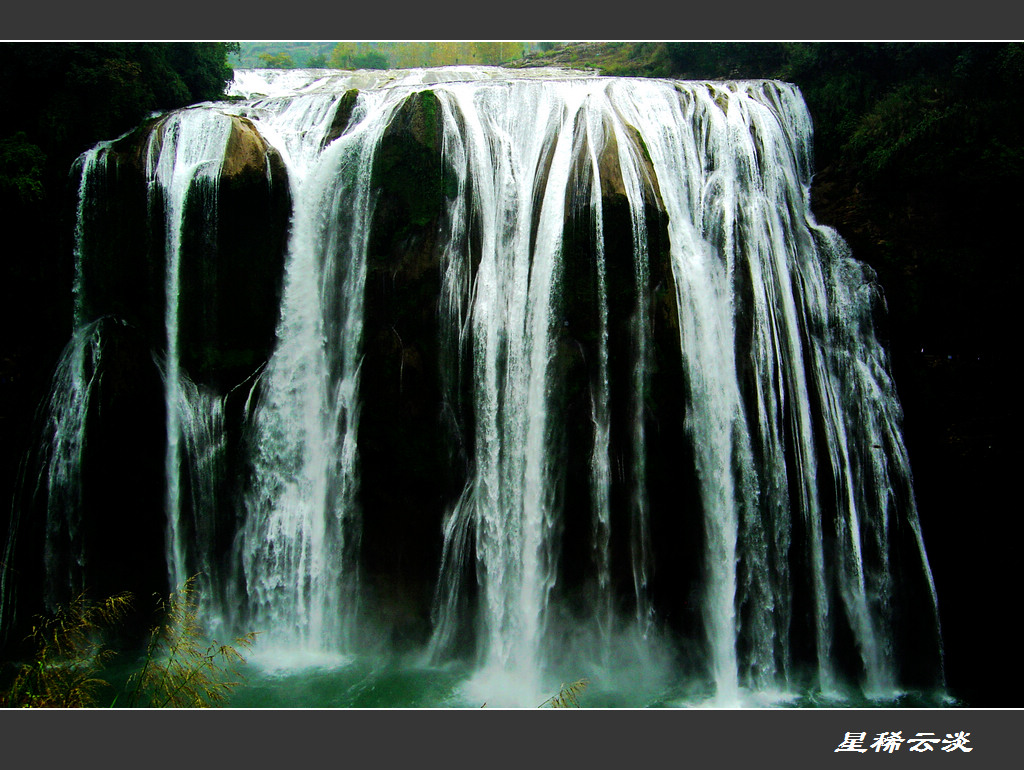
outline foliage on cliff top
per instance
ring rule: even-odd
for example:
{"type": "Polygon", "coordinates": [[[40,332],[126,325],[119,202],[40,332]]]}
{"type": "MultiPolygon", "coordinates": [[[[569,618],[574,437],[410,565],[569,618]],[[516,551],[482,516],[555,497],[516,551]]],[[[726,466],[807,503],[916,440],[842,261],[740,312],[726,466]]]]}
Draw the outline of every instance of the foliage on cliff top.
{"type": "MultiPolygon", "coordinates": [[[[233,73],[226,60],[237,44],[213,42],[60,42],[42,43],[0,42],[0,101],[5,109],[0,135],[0,230],[6,234],[5,255],[0,273],[0,324],[6,329],[19,329],[0,346],[0,416],[6,439],[0,447],[0,499],[10,500],[18,454],[30,429],[32,406],[43,395],[48,374],[66,335],[70,304],[54,300],[54,284],[67,276],[66,201],[70,166],[77,155],[101,140],[111,139],[141,123],[152,111],[169,110],[221,96],[233,73]]],[[[0,521],[0,537],[6,534],[0,521]]]]}
{"type": "Polygon", "coordinates": [[[73,157],[101,139],[114,137],[136,125],[152,111],[172,109],[221,96],[233,74],[226,57],[238,44],[210,42],[197,43],[187,42],[62,42],[54,43],[0,43],[0,102],[6,106],[2,138],[21,136],[23,144],[35,146],[64,175],[73,157]]]}
{"type": "Polygon", "coordinates": [[[524,53],[537,45],[521,41],[338,41],[334,42],[290,41],[241,42],[239,53],[230,59],[239,66],[282,69],[301,68],[378,69],[428,67],[462,64],[497,64],[520,59],[524,53]]]}

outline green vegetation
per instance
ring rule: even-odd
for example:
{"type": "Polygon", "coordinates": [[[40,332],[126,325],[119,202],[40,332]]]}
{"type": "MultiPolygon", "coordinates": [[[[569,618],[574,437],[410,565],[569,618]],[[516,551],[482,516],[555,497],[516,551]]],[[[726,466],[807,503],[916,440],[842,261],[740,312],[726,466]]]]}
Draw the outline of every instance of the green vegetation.
{"type": "Polygon", "coordinates": [[[438,66],[464,64],[500,64],[521,60],[529,50],[550,50],[557,44],[514,41],[342,41],[338,42],[258,42],[242,43],[237,55],[233,57],[238,67],[295,68],[378,69],[438,66]]]}
{"type": "Polygon", "coordinates": [[[43,183],[43,173],[46,157],[40,148],[28,140],[27,133],[20,131],[10,136],[0,138],[0,197],[31,202],[41,201],[45,195],[43,183]]]}
{"type": "Polygon", "coordinates": [[[110,685],[98,675],[114,653],[103,645],[102,633],[120,621],[130,608],[131,600],[128,594],[117,595],[97,604],[90,603],[83,593],[48,618],[39,617],[33,625],[28,641],[36,650],[33,660],[20,666],[6,691],[0,691],[0,707],[49,707],[68,708],[93,706],[100,691],[110,685]]]}
{"type": "MultiPolygon", "coordinates": [[[[9,687],[0,693],[0,707],[79,708],[101,706],[100,696],[112,687],[100,674],[116,653],[107,644],[107,638],[131,609],[131,595],[121,594],[93,604],[82,594],[50,616],[37,618],[28,640],[35,651],[32,661],[19,665],[9,687]]],[[[235,639],[231,646],[206,641],[198,621],[194,579],[189,579],[181,589],[159,604],[160,620],[151,630],[141,666],[129,676],[123,692],[115,696],[110,706],[137,707],[204,707],[221,705],[237,684],[238,666],[246,661],[238,649],[247,650],[255,640],[254,632],[235,639]]]]}
{"type": "Polygon", "coordinates": [[[371,49],[367,50],[361,44],[348,42],[339,42],[332,51],[326,66],[339,69],[387,69],[389,65],[389,58],[383,51],[371,49]]]}
{"type": "Polygon", "coordinates": [[[296,42],[268,41],[250,41],[240,43],[238,50],[229,57],[229,64],[234,67],[253,68],[264,66],[259,58],[263,55],[277,56],[286,53],[293,62],[295,67],[321,67],[326,65],[316,61],[326,62],[337,41],[300,41],[296,42]]]}
{"type": "Polygon", "coordinates": [[[296,66],[289,53],[285,52],[276,54],[262,53],[257,56],[259,67],[271,69],[290,69],[296,66]]]}
{"type": "Polygon", "coordinates": [[[560,66],[578,69],[594,69],[605,75],[612,76],[668,77],[672,74],[665,43],[641,42],[573,43],[565,44],[545,42],[525,54],[521,60],[508,62],[507,67],[560,66]]]}
{"type": "Polygon", "coordinates": [[[126,43],[5,43],[0,46],[0,98],[5,106],[4,141],[22,133],[24,142],[34,144],[47,158],[61,163],[61,175],[66,174],[70,159],[102,138],[112,138],[136,125],[153,110],[167,110],[219,97],[233,76],[226,57],[238,44],[220,43],[126,43]]]}
{"type": "Polygon", "coordinates": [[[194,586],[194,578],[190,578],[180,590],[161,605],[163,619],[152,629],[143,664],[140,669],[128,678],[127,706],[167,707],[178,708],[222,705],[232,690],[239,684],[237,667],[246,661],[238,649],[248,650],[256,638],[253,632],[237,638],[229,645],[204,640],[202,628],[199,624],[194,586]]]}

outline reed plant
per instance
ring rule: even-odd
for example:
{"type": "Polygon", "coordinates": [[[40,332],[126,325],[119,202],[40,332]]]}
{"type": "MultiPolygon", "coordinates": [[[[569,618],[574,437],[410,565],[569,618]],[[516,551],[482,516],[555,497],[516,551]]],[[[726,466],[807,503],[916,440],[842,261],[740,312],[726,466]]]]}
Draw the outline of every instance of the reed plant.
{"type": "Polygon", "coordinates": [[[110,597],[98,603],[92,603],[83,592],[66,604],[61,606],[50,617],[38,616],[26,640],[35,651],[34,659],[18,666],[13,681],[6,691],[0,691],[0,707],[10,708],[25,707],[71,708],[94,706],[100,692],[110,685],[99,674],[114,653],[106,644],[106,632],[124,618],[132,604],[130,594],[125,593],[110,597]]]}
{"type": "Polygon", "coordinates": [[[161,707],[180,708],[216,706],[225,703],[231,691],[241,683],[239,668],[246,661],[240,650],[249,650],[255,639],[255,631],[233,639],[233,644],[222,644],[205,639],[198,617],[198,608],[193,576],[166,601],[161,603],[161,621],[151,629],[142,666],[128,678],[126,704],[130,707],[161,707]]]}
{"type": "MultiPolygon", "coordinates": [[[[246,662],[241,650],[249,650],[256,635],[250,632],[224,645],[206,638],[199,620],[194,576],[165,600],[158,601],[159,621],[151,628],[140,666],[128,677],[123,690],[109,705],[119,707],[157,707],[184,708],[224,705],[231,691],[240,684],[240,666],[246,662]]],[[[38,616],[26,640],[35,651],[31,661],[18,665],[9,688],[0,691],[0,707],[90,708],[99,706],[102,694],[111,686],[100,674],[115,653],[107,644],[107,636],[132,608],[132,595],[123,593],[93,604],[83,593],[47,617],[38,616]]]]}
{"type": "Polygon", "coordinates": [[[570,684],[562,684],[558,693],[540,704],[541,708],[545,707],[556,708],[580,708],[579,696],[589,683],[589,679],[582,678],[570,684]]]}

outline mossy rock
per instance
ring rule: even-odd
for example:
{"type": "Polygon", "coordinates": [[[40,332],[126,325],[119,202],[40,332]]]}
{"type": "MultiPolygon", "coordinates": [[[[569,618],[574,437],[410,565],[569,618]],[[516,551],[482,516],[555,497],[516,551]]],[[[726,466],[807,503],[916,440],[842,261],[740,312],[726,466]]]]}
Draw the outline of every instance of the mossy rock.
{"type": "MultiPolygon", "coordinates": [[[[438,97],[430,90],[411,94],[396,112],[381,141],[373,163],[371,185],[376,201],[370,229],[364,316],[364,355],[361,367],[360,391],[362,403],[359,427],[361,490],[360,508],[364,511],[361,551],[364,573],[380,584],[430,586],[436,582],[441,553],[443,516],[460,494],[467,472],[457,460],[461,440],[444,427],[445,404],[440,361],[441,224],[448,201],[456,195],[457,181],[442,153],[443,128],[438,97]]],[[[405,618],[429,618],[431,595],[429,590],[409,599],[402,612],[405,618]]],[[[413,633],[413,626],[403,620],[401,634],[413,633]]]]}
{"type": "Polygon", "coordinates": [[[344,93],[336,106],[334,117],[322,143],[321,148],[325,147],[343,134],[349,126],[354,108],[358,100],[359,91],[355,88],[344,93]]]}
{"type": "Polygon", "coordinates": [[[279,152],[265,141],[248,118],[234,117],[216,193],[216,222],[205,223],[204,198],[214,194],[207,183],[197,180],[189,194],[182,247],[181,274],[180,341],[183,365],[197,383],[204,383],[225,391],[242,380],[268,359],[273,345],[278,308],[281,296],[291,208],[287,171],[279,152]]]}
{"type": "Polygon", "coordinates": [[[409,261],[417,246],[427,236],[430,226],[436,223],[447,201],[453,198],[457,191],[457,180],[443,160],[441,149],[442,135],[441,108],[437,95],[428,90],[412,94],[398,110],[384,134],[373,162],[373,185],[379,193],[377,222],[389,222],[389,227],[375,226],[370,244],[371,267],[381,262],[400,268],[417,270],[426,267],[409,261]]]}
{"type": "MultiPolygon", "coordinates": [[[[110,146],[100,157],[98,167],[90,177],[83,213],[85,223],[82,255],[83,322],[109,315],[122,318],[143,332],[154,346],[162,344],[164,336],[165,233],[164,200],[160,189],[149,185],[146,172],[146,156],[151,135],[161,130],[162,120],[156,119],[147,122],[110,146]]],[[[76,190],[81,181],[74,180],[76,190]]]]}

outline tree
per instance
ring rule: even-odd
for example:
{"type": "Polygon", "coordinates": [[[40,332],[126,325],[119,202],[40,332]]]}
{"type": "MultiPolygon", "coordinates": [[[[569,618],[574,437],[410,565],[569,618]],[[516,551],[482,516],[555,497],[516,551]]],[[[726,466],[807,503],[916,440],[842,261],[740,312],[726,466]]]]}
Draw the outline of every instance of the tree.
{"type": "Polygon", "coordinates": [[[286,52],[280,52],[276,54],[261,53],[257,57],[262,67],[270,69],[291,69],[296,66],[290,54],[286,52]]]}
{"type": "Polygon", "coordinates": [[[25,202],[41,201],[44,197],[43,173],[46,157],[40,148],[28,141],[25,132],[18,132],[12,136],[0,138],[0,205],[8,205],[10,201],[25,202]]]}
{"type": "Polygon", "coordinates": [[[438,66],[455,65],[473,63],[478,63],[469,44],[457,42],[435,42],[432,47],[431,56],[431,65],[438,66]]]}
{"type": "Polygon", "coordinates": [[[432,44],[412,41],[410,42],[395,43],[394,57],[395,65],[401,68],[409,68],[430,66],[430,55],[432,44]]]}
{"type": "Polygon", "coordinates": [[[757,77],[772,77],[786,60],[786,49],[784,43],[732,42],[673,42],[664,44],[672,66],[676,73],[690,78],[757,77]]]}
{"type": "Polygon", "coordinates": [[[342,41],[337,43],[332,51],[328,61],[328,66],[332,68],[341,69],[353,69],[353,61],[357,52],[355,44],[349,41],[342,41]]]}
{"type": "Polygon", "coordinates": [[[389,61],[386,55],[378,51],[372,50],[357,56],[353,59],[353,66],[357,69],[389,69],[389,61]]]}
{"type": "Polygon", "coordinates": [[[495,41],[479,41],[472,44],[477,60],[482,64],[500,64],[509,60],[522,51],[519,43],[495,41]]]}

